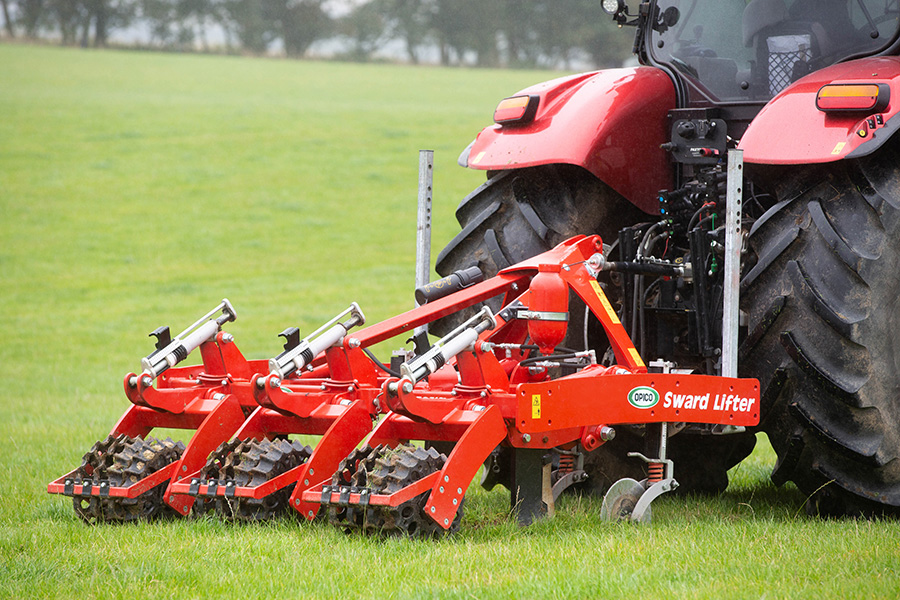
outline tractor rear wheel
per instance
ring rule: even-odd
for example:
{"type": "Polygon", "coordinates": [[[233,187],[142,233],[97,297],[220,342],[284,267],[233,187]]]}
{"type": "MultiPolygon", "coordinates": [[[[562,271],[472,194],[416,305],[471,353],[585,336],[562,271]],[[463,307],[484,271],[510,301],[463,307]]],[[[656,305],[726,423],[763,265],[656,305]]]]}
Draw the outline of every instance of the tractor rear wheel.
{"type": "Polygon", "coordinates": [[[896,335],[900,318],[900,150],[894,145],[866,158],[820,166],[756,174],[757,180],[779,181],[776,204],[754,224],[750,237],[751,255],[756,259],[745,267],[742,283],[742,306],[749,316],[749,334],[740,351],[741,375],[760,378],[762,427],[779,457],[771,478],[778,484],[792,480],[808,498],[807,511],[828,516],[900,513],[900,336],[896,335]]]}
{"type": "MultiPolygon", "coordinates": [[[[616,240],[619,229],[652,219],[584,169],[568,165],[552,165],[496,173],[462,201],[455,214],[463,230],[440,252],[435,269],[444,277],[456,270],[478,265],[488,278],[506,267],[540,253],[577,234],[599,234],[606,243],[616,240]]],[[[676,476],[681,485],[678,491],[712,493],[724,490],[728,482],[727,471],[751,453],[756,440],[751,433],[724,436],[703,436],[684,433],[669,439],[669,456],[676,462],[676,476]]],[[[612,483],[624,477],[643,479],[644,464],[626,454],[631,451],[644,451],[643,437],[633,432],[621,431],[616,438],[586,456],[585,469],[590,476],[586,485],[590,492],[602,495],[612,483]]],[[[569,335],[563,344],[577,348],[584,347],[584,305],[573,299],[570,305],[569,335]]],[[[588,338],[601,357],[606,347],[606,337],[595,318],[589,322],[588,338]]],[[[497,463],[500,472],[494,474],[496,481],[506,485],[509,480],[507,460],[497,463]]],[[[455,323],[439,323],[431,325],[432,334],[449,331],[455,323]]]]}

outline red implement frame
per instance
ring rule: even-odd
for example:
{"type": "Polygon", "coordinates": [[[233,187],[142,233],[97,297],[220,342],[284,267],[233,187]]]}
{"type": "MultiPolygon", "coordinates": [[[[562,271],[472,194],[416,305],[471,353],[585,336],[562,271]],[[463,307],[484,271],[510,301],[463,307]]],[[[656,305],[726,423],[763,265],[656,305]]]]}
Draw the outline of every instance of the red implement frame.
{"type": "MultiPolygon", "coordinates": [[[[618,367],[589,366],[572,375],[550,380],[544,375],[531,382],[527,373],[517,373],[518,362],[482,343],[456,357],[458,381],[434,376],[406,389],[393,377],[382,383],[382,402],[391,409],[365,442],[371,446],[419,440],[456,442],[442,470],[390,495],[378,495],[345,486],[311,485],[299,494],[305,507],[316,503],[350,505],[396,506],[430,489],[424,510],[440,527],[449,528],[469,483],[492,450],[500,443],[523,449],[547,449],[577,441],[602,424],[678,422],[753,426],[759,422],[759,385],[756,380],[695,375],[650,373],[603,292],[586,265],[602,248],[599,237],[576,237],[539,256],[505,270],[496,277],[359,332],[355,337],[363,347],[406,332],[417,326],[505,292],[504,307],[515,299],[526,309],[529,302],[528,285],[542,263],[560,264],[559,277],[582,298],[604,327],[617,360],[618,367]]],[[[528,330],[518,326],[514,314],[501,312],[495,319],[497,327],[479,338],[488,343],[524,343],[528,330]]]]}
{"type": "MultiPolygon", "coordinates": [[[[256,404],[250,389],[250,375],[266,370],[266,361],[247,361],[235,345],[231,336],[220,331],[214,339],[200,345],[202,365],[172,368],[158,376],[157,387],[131,372],[124,379],[125,392],[132,404],[111,431],[111,435],[145,436],[157,428],[193,430],[193,434],[180,460],[169,465],[129,486],[112,486],[103,481],[95,482],[79,479],[78,468],[48,484],[48,492],[70,496],[89,496],[135,498],[167,480],[174,481],[180,473],[186,473],[201,468],[212,450],[235,433],[256,404]]],[[[175,493],[170,482],[165,494],[165,502],[181,515],[188,515],[195,498],[175,493]]]]}
{"type": "Polygon", "coordinates": [[[180,461],[127,488],[99,488],[73,479],[75,471],[50,484],[50,493],[134,497],[169,478],[166,502],[185,515],[196,496],[261,498],[293,484],[290,506],[311,520],[324,504],[395,506],[426,492],[425,512],[442,528],[450,528],[470,481],[493,450],[500,444],[523,450],[544,450],[585,440],[605,424],[681,422],[747,426],[759,423],[759,383],[755,380],[698,375],[650,373],[595,278],[603,244],[598,236],[578,236],[545,253],[504,270],[495,277],[344,337],[341,342],[315,357],[307,371],[284,379],[269,373],[265,361],[247,362],[223,333],[201,346],[203,366],[172,369],[161,376],[155,389],[131,373],[125,380],[126,393],[133,404],[113,430],[113,434],[144,435],[157,426],[197,430],[180,461]],[[541,264],[559,265],[553,272],[582,299],[603,326],[616,359],[616,367],[586,366],[572,374],[551,379],[545,367],[521,364],[529,334],[526,320],[532,302],[529,287],[541,264]],[[419,326],[501,295],[504,309],[494,317],[494,328],[478,335],[478,341],[414,381],[384,374],[364,352],[365,348],[397,336],[403,336],[419,326]],[[340,462],[362,443],[392,446],[413,440],[455,443],[442,469],[388,496],[329,484],[340,462]],[[211,451],[233,436],[243,440],[294,434],[322,436],[305,463],[256,487],[243,487],[227,481],[201,479],[200,473],[211,451]]]}

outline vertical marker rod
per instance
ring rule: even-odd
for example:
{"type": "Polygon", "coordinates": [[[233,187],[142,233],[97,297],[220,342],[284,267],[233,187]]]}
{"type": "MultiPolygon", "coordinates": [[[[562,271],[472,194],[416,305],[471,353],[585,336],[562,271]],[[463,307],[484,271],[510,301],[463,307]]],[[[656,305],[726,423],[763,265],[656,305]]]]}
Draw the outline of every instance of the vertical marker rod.
{"type": "MultiPolygon", "coordinates": [[[[419,157],[417,228],[416,249],[416,271],[415,284],[416,288],[426,285],[430,280],[431,240],[431,227],[434,150],[419,150],[419,157]]],[[[415,336],[422,334],[427,334],[427,324],[415,329],[415,336]]]]}
{"type": "Polygon", "coordinates": [[[740,279],[740,264],[742,241],[741,216],[742,210],[743,162],[743,150],[732,149],[728,153],[726,211],[723,326],[722,353],[722,375],[726,377],[737,377],[738,367],[739,295],[740,279]]]}

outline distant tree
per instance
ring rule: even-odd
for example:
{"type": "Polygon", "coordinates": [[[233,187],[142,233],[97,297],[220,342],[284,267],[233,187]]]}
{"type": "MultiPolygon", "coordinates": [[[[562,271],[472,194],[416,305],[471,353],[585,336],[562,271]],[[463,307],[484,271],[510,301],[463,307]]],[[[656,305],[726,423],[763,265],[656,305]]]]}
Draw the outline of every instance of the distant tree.
{"type": "Polygon", "coordinates": [[[420,51],[428,37],[434,5],[433,1],[425,0],[373,0],[372,4],[381,13],[386,30],[386,34],[403,40],[409,61],[414,64],[418,64],[420,51]]]}
{"type": "Polygon", "coordinates": [[[15,31],[12,18],[10,13],[9,6],[9,0],[0,0],[0,6],[2,6],[2,10],[4,19],[4,28],[6,29],[7,33],[10,38],[15,38],[15,31]]]}
{"type": "Polygon", "coordinates": [[[275,40],[281,39],[286,53],[291,56],[302,56],[313,42],[326,36],[331,30],[331,20],[323,8],[325,0],[225,0],[212,5],[217,17],[226,29],[235,33],[242,47],[246,50],[256,53],[264,53],[275,40]]]}
{"type": "Polygon", "coordinates": [[[537,23],[540,17],[542,0],[501,0],[501,7],[502,15],[498,23],[498,28],[501,32],[504,40],[506,60],[507,64],[514,67],[520,67],[531,68],[537,65],[540,54],[537,23]]]}
{"type": "Polygon", "coordinates": [[[175,0],[141,0],[141,14],[144,21],[149,28],[151,37],[151,43],[156,43],[164,45],[170,45],[173,41],[175,37],[174,28],[176,24],[175,5],[175,0]]]}
{"type": "Polygon", "coordinates": [[[378,0],[364,0],[355,2],[350,12],[337,22],[337,31],[347,38],[352,45],[350,52],[350,57],[355,60],[363,61],[368,60],[377,49],[382,46],[391,34],[389,21],[385,11],[378,0]]]}
{"type": "Polygon", "coordinates": [[[323,10],[324,0],[269,0],[271,4],[271,11],[280,27],[280,32],[286,52],[289,56],[303,56],[312,43],[329,35],[332,29],[331,17],[323,10]]]}
{"type": "Polygon", "coordinates": [[[242,48],[253,53],[262,53],[266,51],[269,45],[276,37],[273,27],[273,22],[268,17],[266,9],[266,0],[225,0],[221,7],[224,15],[237,37],[242,48]]]}
{"type": "Polygon", "coordinates": [[[619,66],[627,59],[632,56],[632,49],[635,30],[631,28],[620,29],[609,16],[604,13],[598,19],[591,23],[588,31],[582,31],[579,35],[580,40],[579,45],[590,55],[595,66],[599,68],[605,68],[619,66]]]}
{"type": "Polygon", "coordinates": [[[115,29],[126,27],[132,22],[136,12],[136,4],[129,0],[73,0],[73,3],[79,4],[83,7],[82,16],[82,46],[87,46],[91,44],[98,47],[107,45],[110,32],[115,29]],[[93,37],[90,36],[93,30],[93,37]]]}
{"type": "Polygon", "coordinates": [[[463,63],[468,52],[472,52],[475,56],[476,63],[481,66],[496,66],[499,61],[497,42],[497,33],[502,12],[498,3],[479,0],[435,0],[434,9],[431,15],[431,26],[440,48],[442,64],[463,63]]]}
{"type": "Polygon", "coordinates": [[[18,4],[20,17],[26,36],[33,38],[37,37],[41,23],[45,17],[44,12],[44,4],[43,0],[20,0],[18,4]]]}
{"type": "Polygon", "coordinates": [[[78,41],[79,29],[82,27],[87,16],[87,7],[83,2],[68,0],[48,0],[45,7],[49,17],[52,18],[58,28],[63,45],[75,45],[78,41]]]}
{"type": "Polygon", "coordinates": [[[203,48],[209,50],[209,45],[206,33],[208,23],[214,19],[216,8],[212,0],[176,0],[175,15],[179,25],[179,42],[186,46],[191,44],[198,37],[203,48]]]}
{"type": "Polygon", "coordinates": [[[526,67],[546,66],[550,67],[567,66],[577,54],[588,57],[598,66],[609,66],[620,64],[630,53],[630,43],[627,35],[623,35],[600,9],[597,0],[502,0],[504,15],[500,25],[509,64],[513,66],[526,67]]]}

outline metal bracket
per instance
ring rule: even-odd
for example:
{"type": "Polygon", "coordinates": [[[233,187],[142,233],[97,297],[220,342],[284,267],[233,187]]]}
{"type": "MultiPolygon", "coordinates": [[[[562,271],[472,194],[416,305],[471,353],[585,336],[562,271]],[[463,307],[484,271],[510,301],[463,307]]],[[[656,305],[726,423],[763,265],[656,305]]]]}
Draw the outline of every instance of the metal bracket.
{"type": "Polygon", "coordinates": [[[742,209],[743,150],[732,149],[728,153],[726,211],[724,277],[723,333],[722,342],[722,360],[721,375],[727,377],[737,377],[739,318],[740,258],[742,243],[741,213],[742,209]]]}
{"type": "Polygon", "coordinates": [[[633,509],[630,519],[635,522],[643,522],[645,514],[653,501],[662,494],[673,490],[678,487],[678,482],[673,479],[667,478],[653,484],[643,493],[633,509]]]}
{"type": "Polygon", "coordinates": [[[585,481],[588,477],[587,473],[583,470],[573,470],[556,481],[552,488],[552,493],[554,501],[568,488],[575,484],[585,481]]]}
{"type": "MultiPolygon", "coordinates": [[[[415,285],[417,289],[429,283],[430,277],[432,197],[433,186],[434,150],[419,150],[419,159],[416,252],[416,270],[415,285]]],[[[414,331],[414,337],[424,335],[427,343],[428,324],[417,327],[414,331]]]]}
{"type": "Polygon", "coordinates": [[[516,318],[522,320],[548,321],[561,322],[569,322],[569,312],[534,311],[522,308],[516,311],[516,318]]]}

